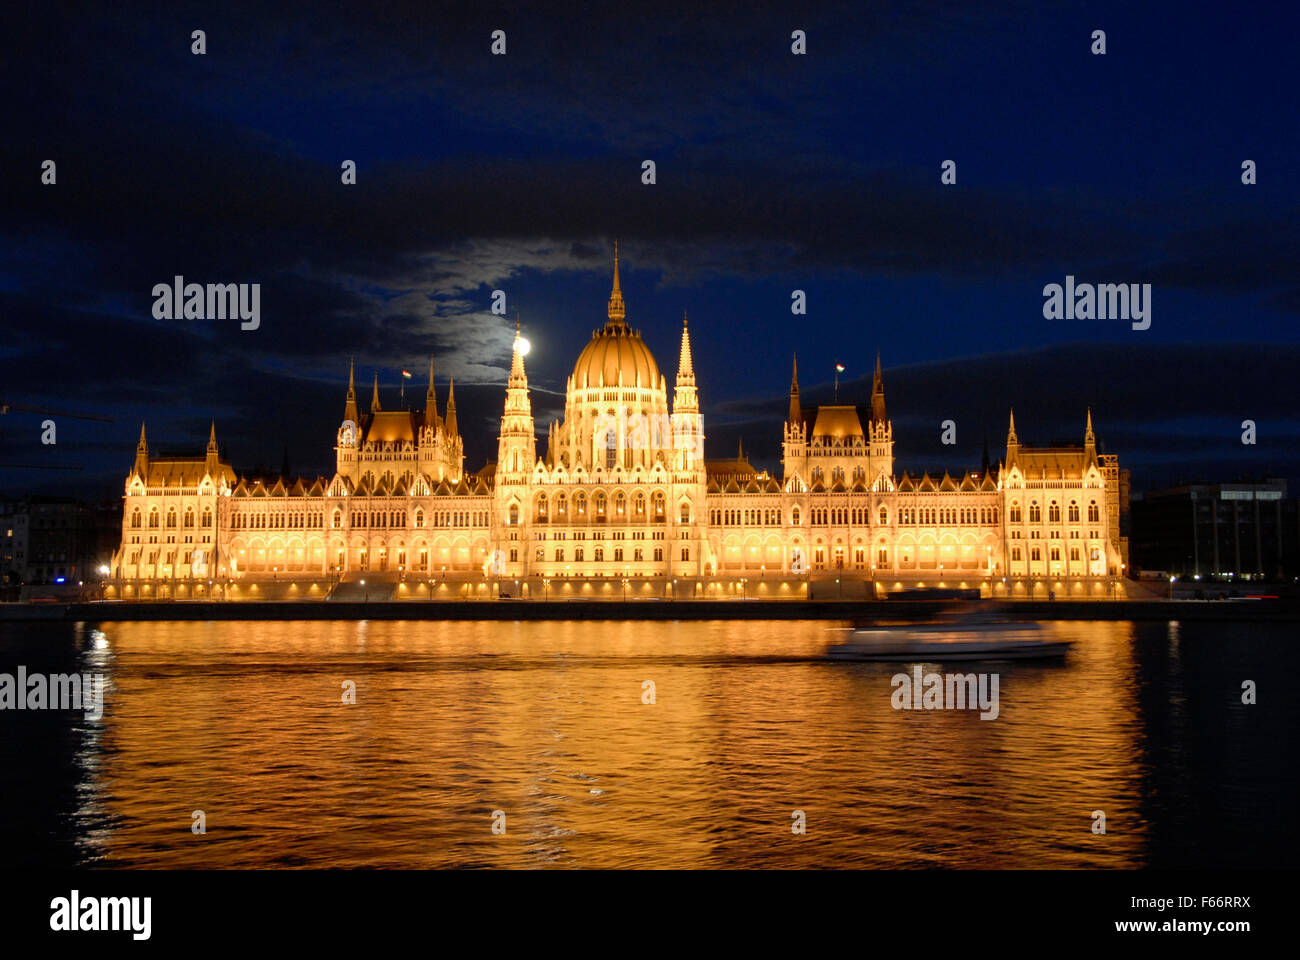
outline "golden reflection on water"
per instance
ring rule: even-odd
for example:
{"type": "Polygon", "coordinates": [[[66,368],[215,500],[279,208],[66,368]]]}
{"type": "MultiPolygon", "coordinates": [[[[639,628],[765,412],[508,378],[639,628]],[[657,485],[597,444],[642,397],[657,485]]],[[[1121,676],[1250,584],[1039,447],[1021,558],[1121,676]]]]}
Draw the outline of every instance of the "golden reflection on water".
{"type": "Polygon", "coordinates": [[[910,665],[826,662],[818,659],[843,625],[820,622],[424,622],[107,623],[86,656],[112,683],[104,717],[80,753],[82,847],[86,862],[141,867],[850,867],[1115,867],[1141,864],[1145,825],[1138,814],[1141,772],[1131,623],[1047,624],[1047,632],[1079,640],[1065,663],[957,664],[943,670],[1000,674],[1000,714],[983,721],[974,710],[902,711],[891,708],[891,677],[910,665]],[[1108,834],[1092,834],[1092,810],[1105,810],[1108,834]],[[796,809],[807,816],[806,836],[790,831],[796,809]],[[197,809],[206,816],[206,836],[190,831],[197,809]],[[506,834],[492,834],[493,812],[505,813],[506,834]],[[345,681],[355,681],[356,705],[343,703],[345,681]],[[655,703],[642,703],[645,681],[653,681],[655,703]]]}

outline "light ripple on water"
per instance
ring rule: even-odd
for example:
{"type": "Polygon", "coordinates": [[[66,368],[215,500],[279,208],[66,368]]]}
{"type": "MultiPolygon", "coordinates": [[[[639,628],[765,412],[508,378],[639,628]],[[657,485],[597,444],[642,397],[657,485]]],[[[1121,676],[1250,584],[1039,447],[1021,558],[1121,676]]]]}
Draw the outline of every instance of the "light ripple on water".
{"type": "MultiPolygon", "coordinates": [[[[5,741],[0,760],[41,745],[40,737],[71,739],[69,787],[46,812],[9,798],[26,796],[20,773],[4,775],[1,812],[65,837],[81,864],[147,867],[579,867],[1098,867],[1178,864],[1192,847],[1216,864],[1257,864],[1294,855],[1296,833],[1278,792],[1295,788],[1295,759],[1275,733],[1295,725],[1295,705],[1261,705],[1246,715],[1232,694],[1240,678],[1294,672],[1297,655],[1284,628],[1184,624],[1175,636],[1163,624],[1095,623],[1047,624],[1048,631],[1080,641],[1064,664],[961,664],[953,671],[1000,673],[1000,718],[982,722],[973,711],[894,711],[890,678],[911,665],[829,663],[821,654],[844,633],[821,622],[665,623],[368,623],[362,652],[355,623],[108,623],[109,654],[96,661],[114,685],[102,723],[72,718],[63,732],[42,729],[5,741]],[[1107,810],[1108,834],[1091,834],[1091,810],[1107,810]],[[191,812],[207,815],[207,835],[191,834],[191,812]],[[807,834],[791,834],[792,811],[805,811],[807,834]],[[356,681],[356,705],[340,702],[345,680],[356,681]],[[507,816],[505,836],[490,831],[497,809],[507,816]],[[655,704],[641,703],[645,680],[655,682],[655,704]]],[[[3,664],[74,641],[71,627],[0,632],[3,664]]]]}

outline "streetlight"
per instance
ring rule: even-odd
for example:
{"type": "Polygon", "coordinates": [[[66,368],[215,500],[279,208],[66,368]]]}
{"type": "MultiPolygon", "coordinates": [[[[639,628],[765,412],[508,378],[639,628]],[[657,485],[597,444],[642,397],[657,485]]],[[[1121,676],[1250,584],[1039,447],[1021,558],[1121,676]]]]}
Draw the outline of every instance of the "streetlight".
{"type": "Polygon", "coordinates": [[[1169,578],[1169,598],[1172,602],[1173,596],[1173,585],[1176,577],[1172,575],[1169,578]]]}

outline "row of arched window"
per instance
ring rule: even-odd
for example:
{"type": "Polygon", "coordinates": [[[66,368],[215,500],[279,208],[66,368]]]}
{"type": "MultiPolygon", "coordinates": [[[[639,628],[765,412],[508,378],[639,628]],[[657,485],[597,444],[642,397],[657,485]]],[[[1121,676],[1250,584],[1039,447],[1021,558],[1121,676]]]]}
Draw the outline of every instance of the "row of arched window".
{"type": "Polygon", "coordinates": [[[305,512],[283,513],[251,513],[235,512],[230,515],[230,529],[316,529],[322,527],[323,519],[321,513],[305,512]]]}
{"type": "MultiPolygon", "coordinates": [[[[586,519],[590,516],[599,522],[611,516],[618,520],[629,518],[636,520],[650,519],[662,523],[666,517],[666,498],[662,492],[657,491],[652,494],[648,502],[644,493],[637,492],[629,502],[623,491],[616,491],[611,501],[604,491],[598,491],[591,497],[591,510],[589,515],[587,494],[579,490],[573,497],[571,502],[565,493],[558,493],[552,498],[545,493],[538,494],[534,502],[534,519],[538,522],[563,521],[571,518],[586,519]]],[[[690,505],[685,503],[681,506],[680,519],[682,523],[690,523],[690,505]]],[[[510,524],[517,523],[517,507],[512,507],[510,524]]]]}
{"type": "Polygon", "coordinates": [[[781,513],[780,508],[745,508],[727,509],[717,508],[709,510],[710,524],[717,526],[777,526],[781,524],[781,513]]]}
{"type": "Polygon", "coordinates": [[[384,528],[390,527],[399,529],[407,527],[407,514],[405,510],[387,511],[373,511],[355,510],[350,512],[350,525],[354,528],[361,527],[384,528]]]}
{"type": "MultiPolygon", "coordinates": [[[[1036,498],[1030,502],[1028,509],[1029,523],[1042,523],[1042,510],[1036,498]]],[[[1061,523],[1061,506],[1055,499],[1048,503],[1048,523],[1061,523]]],[[[1068,523],[1080,522],[1080,504],[1072,499],[1067,506],[1068,523]]],[[[1100,510],[1097,501],[1093,500],[1088,503],[1087,512],[1088,523],[1100,523],[1100,510]]],[[[1022,510],[1018,501],[1013,501],[1010,507],[1009,518],[1010,523],[1022,523],[1022,510]]]]}
{"type": "MultiPolygon", "coordinates": [[[[158,508],[151,508],[148,515],[147,523],[148,529],[158,529],[162,522],[158,508]]],[[[130,518],[130,528],[139,530],[145,522],[140,508],[133,508],[130,518]]],[[[165,519],[165,528],[174,530],[178,525],[178,514],[174,508],[167,511],[165,519]]],[[[195,524],[195,511],[191,508],[187,508],[184,513],[182,523],[184,528],[193,528],[195,524]]],[[[211,508],[204,508],[200,519],[201,527],[208,528],[212,526],[212,513],[211,508]]]]}
{"type": "MultiPolygon", "coordinates": [[[[931,526],[938,525],[953,526],[996,525],[999,521],[1000,512],[996,506],[944,507],[899,507],[897,515],[898,525],[916,525],[931,526]]],[[[887,520],[881,518],[880,525],[885,525],[887,520]]],[[[886,510],[882,507],[881,514],[883,518],[886,510]]]]}

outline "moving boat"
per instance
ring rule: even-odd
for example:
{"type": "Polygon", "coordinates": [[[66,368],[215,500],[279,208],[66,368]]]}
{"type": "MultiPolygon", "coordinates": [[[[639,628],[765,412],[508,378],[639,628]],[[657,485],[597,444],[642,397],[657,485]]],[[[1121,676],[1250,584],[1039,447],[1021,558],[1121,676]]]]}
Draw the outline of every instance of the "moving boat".
{"type": "Polygon", "coordinates": [[[992,613],[957,611],[934,623],[909,624],[855,629],[847,641],[830,647],[826,655],[837,660],[922,662],[1059,658],[1066,654],[1074,641],[1045,638],[1039,624],[998,619],[992,613]]]}

